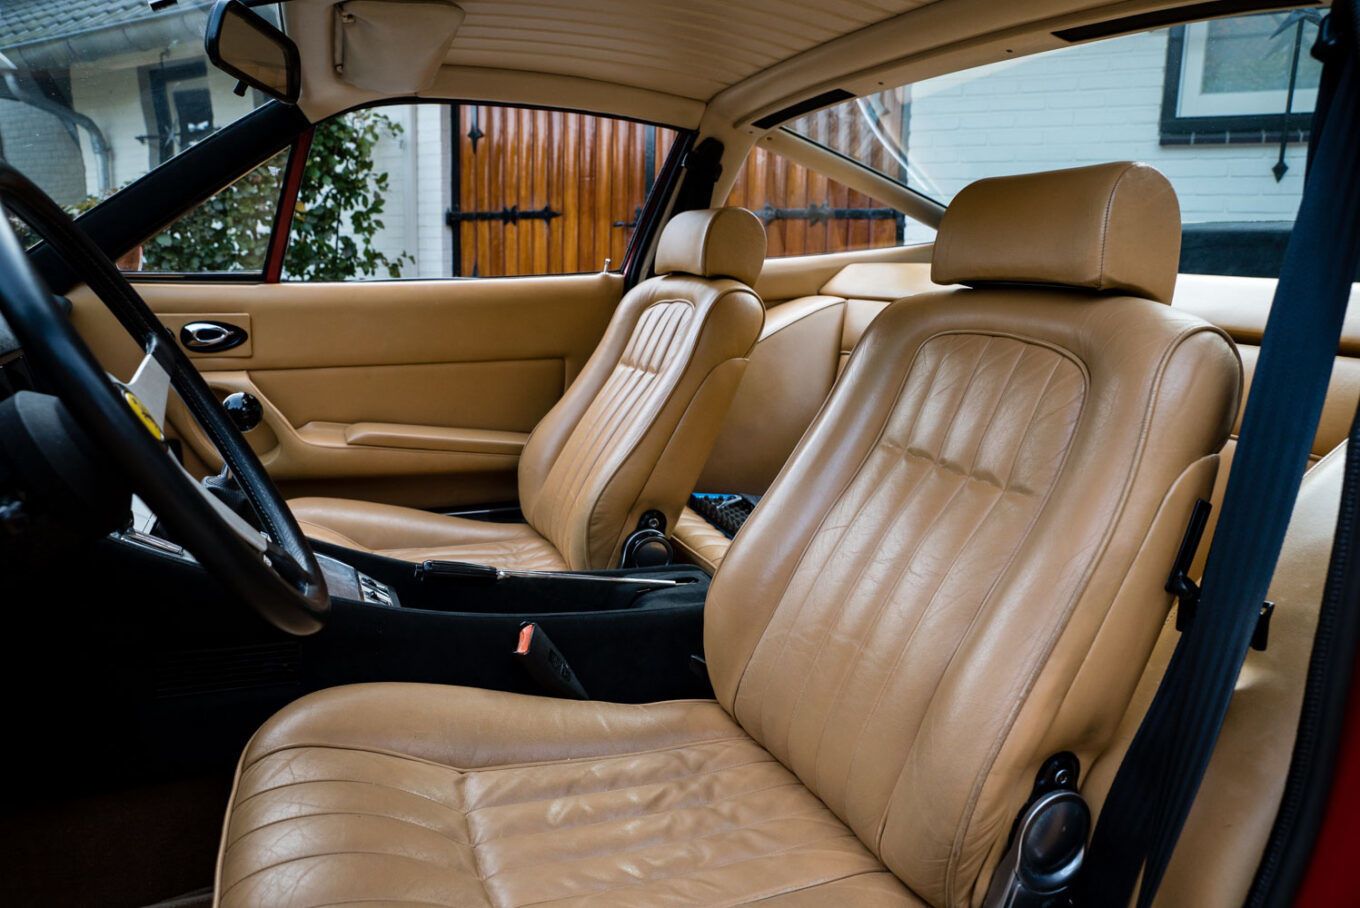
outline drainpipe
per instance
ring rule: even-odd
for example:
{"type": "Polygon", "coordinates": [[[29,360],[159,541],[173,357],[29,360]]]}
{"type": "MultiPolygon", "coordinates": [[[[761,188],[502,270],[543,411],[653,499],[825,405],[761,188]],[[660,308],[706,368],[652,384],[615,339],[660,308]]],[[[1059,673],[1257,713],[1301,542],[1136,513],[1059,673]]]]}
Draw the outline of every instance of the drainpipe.
{"type": "Polygon", "coordinates": [[[113,183],[111,148],[104,134],[91,118],[36,92],[21,82],[17,74],[17,69],[7,57],[0,53],[0,71],[4,72],[4,83],[12,99],[52,114],[69,125],[84,129],[88,134],[96,162],[97,194],[103,196],[111,190],[113,183]]]}

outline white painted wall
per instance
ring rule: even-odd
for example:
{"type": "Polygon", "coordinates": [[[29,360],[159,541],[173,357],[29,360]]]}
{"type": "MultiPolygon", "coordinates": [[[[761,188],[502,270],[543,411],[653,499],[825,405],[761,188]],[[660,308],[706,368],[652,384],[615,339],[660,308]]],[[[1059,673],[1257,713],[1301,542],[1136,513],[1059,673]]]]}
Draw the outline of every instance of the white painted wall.
{"type": "MultiPolygon", "coordinates": [[[[1164,172],[1178,191],[1184,223],[1220,221],[1293,221],[1301,194],[1305,145],[1289,145],[1286,159],[1290,169],[1278,184],[1271,171],[1278,154],[1278,145],[1159,145],[1159,134],[1167,36],[1166,30],[1049,52],[931,80],[912,86],[909,149],[917,189],[947,201],[966,184],[979,178],[1126,159],[1147,162],[1164,172]]],[[[909,229],[907,241],[919,241],[918,233],[909,229]]]]}
{"type": "MultiPolygon", "coordinates": [[[[383,136],[374,148],[373,156],[376,171],[388,173],[388,187],[382,220],[385,227],[374,236],[373,245],[393,260],[403,253],[415,256],[415,263],[402,264],[402,277],[446,278],[451,272],[451,233],[443,221],[450,202],[450,138],[447,104],[431,103],[382,107],[381,113],[402,127],[400,136],[383,136]]],[[[384,269],[373,278],[388,277],[384,269]]]]}

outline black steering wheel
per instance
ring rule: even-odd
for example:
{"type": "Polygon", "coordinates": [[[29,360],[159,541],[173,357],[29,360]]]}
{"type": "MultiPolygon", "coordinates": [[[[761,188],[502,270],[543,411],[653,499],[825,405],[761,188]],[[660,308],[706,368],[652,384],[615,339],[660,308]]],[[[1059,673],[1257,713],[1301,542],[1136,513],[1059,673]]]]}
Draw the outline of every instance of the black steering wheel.
{"type": "Polygon", "coordinates": [[[26,358],[57,394],[73,418],[128,480],[137,497],[158,517],[215,578],[274,625],[292,634],[307,635],[321,628],[329,610],[329,599],[320,567],[303,533],[259,460],[179,346],[116,266],[53,200],[14,168],[0,161],[0,311],[23,348],[26,358]],[[14,232],[4,209],[14,212],[65,261],[117,319],[145,355],[135,373],[127,382],[116,381],[102,368],[48,291],[14,232]],[[264,528],[262,533],[205,489],[171,454],[162,433],[169,389],[173,387],[236,478],[264,528]]]}

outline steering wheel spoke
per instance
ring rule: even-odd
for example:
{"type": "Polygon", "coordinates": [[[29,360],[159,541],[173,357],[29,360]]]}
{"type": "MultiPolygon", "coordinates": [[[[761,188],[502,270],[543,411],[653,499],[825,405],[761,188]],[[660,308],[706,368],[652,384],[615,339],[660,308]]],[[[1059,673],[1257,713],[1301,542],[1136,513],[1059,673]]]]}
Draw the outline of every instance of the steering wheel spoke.
{"type": "Polygon", "coordinates": [[[116,380],[129,406],[157,440],[164,440],[165,415],[167,410],[169,394],[172,383],[169,371],[161,361],[158,349],[158,339],[153,336],[147,344],[147,351],[130,380],[124,383],[116,380]]]}
{"type": "Polygon", "coordinates": [[[147,533],[159,517],[175,536],[222,585],[278,627],[294,634],[312,634],[323,625],[329,606],[324,577],[307,540],[260,461],[175,340],[105,253],[41,190],[7,163],[0,162],[0,299],[0,313],[21,342],[25,356],[48,381],[70,414],[125,476],[134,491],[133,527],[147,533]],[[5,216],[11,210],[21,217],[97,296],[145,354],[127,382],[108,374],[52,299],[5,216]],[[172,388],[235,475],[266,531],[262,533],[196,480],[172,454],[165,439],[167,406],[172,388]]]}

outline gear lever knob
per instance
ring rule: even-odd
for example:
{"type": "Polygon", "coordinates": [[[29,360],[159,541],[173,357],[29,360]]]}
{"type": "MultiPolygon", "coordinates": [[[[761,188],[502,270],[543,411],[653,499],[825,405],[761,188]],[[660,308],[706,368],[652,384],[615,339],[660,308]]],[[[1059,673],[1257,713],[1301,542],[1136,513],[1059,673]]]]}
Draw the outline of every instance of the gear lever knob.
{"type": "Polygon", "coordinates": [[[262,406],[256,397],[246,392],[235,392],[224,399],[223,406],[237,429],[243,433],[247,433],[257,427],[262,420],[263,414],[262,406]]]}

